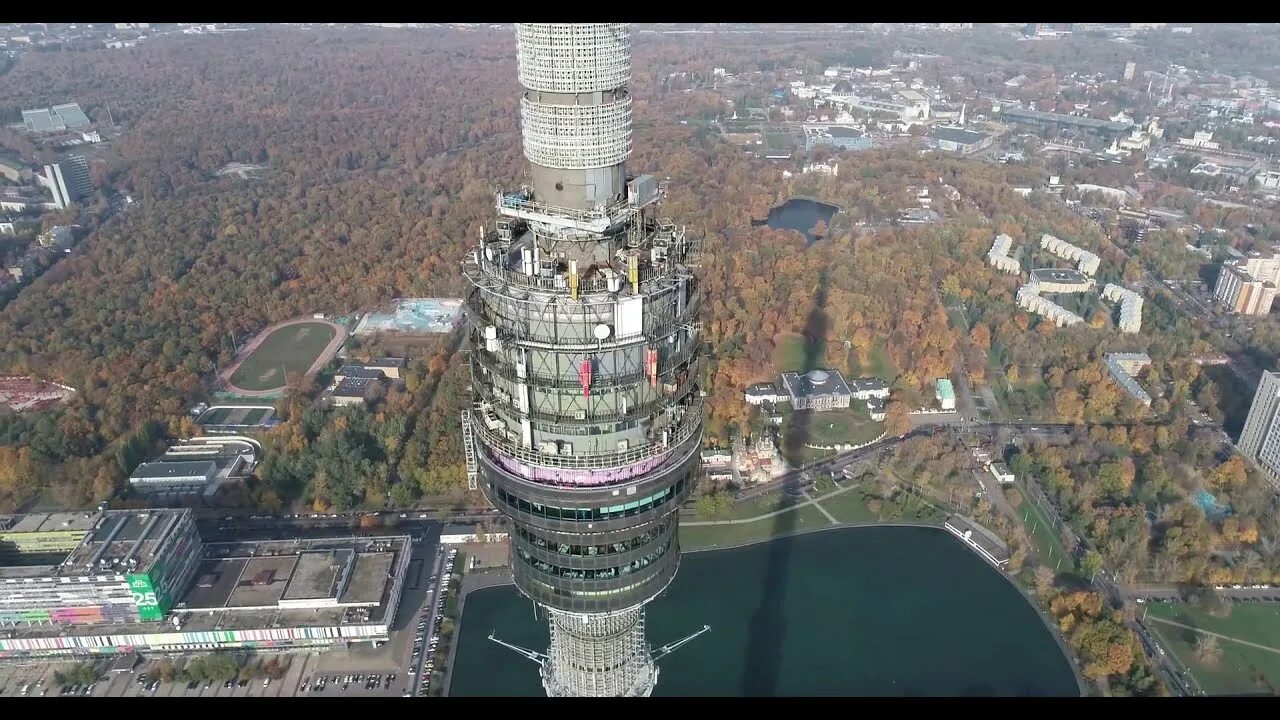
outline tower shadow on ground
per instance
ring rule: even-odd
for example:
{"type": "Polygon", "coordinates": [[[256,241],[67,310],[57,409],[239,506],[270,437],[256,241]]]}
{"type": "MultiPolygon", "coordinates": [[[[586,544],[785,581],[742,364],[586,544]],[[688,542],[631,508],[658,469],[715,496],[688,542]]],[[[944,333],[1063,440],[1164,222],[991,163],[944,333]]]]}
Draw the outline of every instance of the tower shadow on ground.
{"type": "MultiPolygon", "coordinates": [[[[768,544],[768,555],[759,605],[749,621],[748,628],[749,635],[741,695],[752,697],[775,697],[780,683],[782,648],[786,639],[788,618],[785,612],[786,589],[789,581],[793,542],[789,536],[798,528],[798,510],[773,516],[773,535],[776,539],[768,544]]],[[[804,371],[823,365],[822,349],[830,323],[825,310],[829,278],[824,270],[819,275],[804,328],[805,342],[804,371]]],[[[809,438],[811,425],[807,423],[792,423],[797,427],[784,436],[780,449],[785,456],[798,457],[809,438]]],[[[810,481],[798,474],[785,479],[782,491],[791,504],[805,503],[802,493],[810,481]]]]}

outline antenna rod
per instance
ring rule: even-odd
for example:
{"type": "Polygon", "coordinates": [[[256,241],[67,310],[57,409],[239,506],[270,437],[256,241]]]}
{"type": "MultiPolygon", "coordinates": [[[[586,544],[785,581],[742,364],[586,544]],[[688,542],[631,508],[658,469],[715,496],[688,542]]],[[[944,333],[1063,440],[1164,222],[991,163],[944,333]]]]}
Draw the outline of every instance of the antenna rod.
{"type": "Polygon", "coordinates": [[[548,658],[548,656],[504,641],[495,637],[495,635],[492,631],[488,639],[540,665],[544,664],[548,658]]]}
{"type": "Polygon", "coordinates": [[[654,652],[651,660],[656,661],[673,652],[702,634],[707,632],[711,629],[709,625],[704,625],[701,629],[677,641],[663,646],[654,652]]]}

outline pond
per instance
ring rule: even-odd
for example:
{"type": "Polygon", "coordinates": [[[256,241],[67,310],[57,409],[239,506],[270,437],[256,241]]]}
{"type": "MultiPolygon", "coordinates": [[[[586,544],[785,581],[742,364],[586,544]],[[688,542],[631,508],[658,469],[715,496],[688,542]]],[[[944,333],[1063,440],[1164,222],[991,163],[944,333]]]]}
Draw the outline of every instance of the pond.
{"type": "MultiPolygon", "coordinates": [[[[880,526],[823,531],[739,548],[686,554],[672,587],[648,607],[648,637],[653,648],[672,642],[708,624],[712,629],[663,659],[655,696],[1076,696],[1080,693],[1069,661],[1036,610],[1002,574],[940,529],[880,526]]],[[[466,600],[450,696],[542,696],[536,664],[486,639],[489,634],[520,646],[544,652],[549,641],[545,618],[510,585],[473,592],[466,600]]]]}

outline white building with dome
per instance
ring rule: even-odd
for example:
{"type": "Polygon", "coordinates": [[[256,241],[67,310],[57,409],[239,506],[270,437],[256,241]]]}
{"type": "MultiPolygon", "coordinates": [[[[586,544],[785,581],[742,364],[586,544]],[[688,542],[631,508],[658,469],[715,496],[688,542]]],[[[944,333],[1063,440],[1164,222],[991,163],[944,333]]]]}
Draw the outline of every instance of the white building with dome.
{"type": "Polygon", "coordinates": [[[827,368],[813,370],[802,375],[795,372],[787,372],[782,374],[783,385],[795,410],[811,410],[818,412],[836,409],[846,409],[850,407],[852,392],[840,372],[834,369],[827,368]]]}

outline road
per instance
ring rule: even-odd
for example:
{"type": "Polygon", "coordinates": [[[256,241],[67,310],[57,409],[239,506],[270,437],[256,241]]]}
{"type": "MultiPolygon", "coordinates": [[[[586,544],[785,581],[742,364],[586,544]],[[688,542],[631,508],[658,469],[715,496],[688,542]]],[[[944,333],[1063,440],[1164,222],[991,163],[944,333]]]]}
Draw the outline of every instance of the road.
{"type": "MultiPolygon", "coordinates": [[[[1207,589],[1202,587],[1187,587],[1168,584],[1166,585],[1148,585],[1130,586],[1125,588],[1125,595],[1132,599],[1139,600],[1173,602],[1181,602],[1187,600],[1190,593],[1207,589]]],[[[1215,586],[1214,591],[1223,597],[1231,600],[1248,601],[1280,601],[1280,586],[1238,586],[1215,586]]]]}

